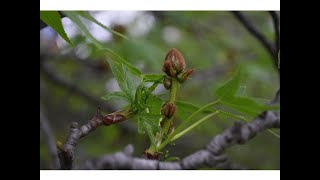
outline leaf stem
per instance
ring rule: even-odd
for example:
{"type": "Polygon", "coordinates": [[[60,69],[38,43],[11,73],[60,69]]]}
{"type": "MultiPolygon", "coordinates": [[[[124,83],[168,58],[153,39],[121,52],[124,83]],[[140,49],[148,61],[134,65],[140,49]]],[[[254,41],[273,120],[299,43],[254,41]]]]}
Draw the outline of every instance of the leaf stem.
{"type": "MultiPolygon", "coordinates": [[[[179,84],[178,80],[176,78],[172,78],[172,85],[170,91],[170,97],[169,102],[175,104],[177,94],[178,90],[179,84]]],[[[169,119],[164,117],[163,120],[164,122],[163,131],[167,136],[167,134],[169,130],[171,122],[172,123],[174,116],[173,116],[169,119]]]]}
{"type": "Polygon", "coordinates": [[[178,90],[179,83],[177,79],[176,78],[172,78],[172,85],[170,91],[170,97],[169,102],[174,103],[175,103],[176,99],[177,92],[178,90]]]}
{"type": "Polygon", "coordinates": [[[193,124],[184,130],[173,137],[172,140],[173,141],[179,138],[191,130],[197,126],[201,123],[215,115],[219,113],[219,111],[217,111],[215,112],[210,114],[204,117],[193,124]]]}
{"type": "MultiPolygon", "coordinates": [[[[174,116],[173,116],[169,119],[164,116],[163,117],[163,126],[162,131],[160,135],[161,137],[157,139],[155,144],[160,145],[164,136],[167,136],[167,134],[170,128],[170,125],[174,118],[174,116]]],[[[169,102],[175,104],[175,100],[176,101],[179,84],[178,80],[176,78],[172,78],[172,85],[170,91],[170,95],[169,102]]],[[[151,145],[146,152],[150,153],[151,154],[157,153],[159,152],[158,147],[152,144],[151,145]]]]}

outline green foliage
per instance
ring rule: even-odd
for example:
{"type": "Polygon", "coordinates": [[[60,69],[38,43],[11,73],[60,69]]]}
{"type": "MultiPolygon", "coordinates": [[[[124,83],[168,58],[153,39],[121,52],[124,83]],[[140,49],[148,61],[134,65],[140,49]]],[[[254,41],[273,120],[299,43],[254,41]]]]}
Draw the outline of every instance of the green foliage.
{"type": "Polygon", "coordinates": [[[278,110],[280,106],[276,105],[271,106],[264,104],[260,103],[254,99],[252,98],[242,96],[245,88],[240,86],[241,76],[242,78],[241,69],[239,68],[230,80],[226,82],[226,83],[216,90],[215,94],[223,104],[237,111],[253,117],[257,116],[257,115],[266,110],[278,110]]]}
{"type": "MultiPolygon", "coordinates": [[[[177,117],[181,118],[183,120],[187,119],[192,113],[200,109],[201,107],[197,105],[187,102],[181,101],[176,101],[176,105],[178,110],[177,111],[177,117]]],[[[210,113],[214,112],[214,111],[210,109],[212,108],[208,108],[204,110],[200,113],[210,113]]]]}
{"type": "Polygon", "coordinates": [[[123,38],[127,39],[129,38],[124,35],[120,33],[115,31],[104,25],[98,21],[88,13],[84,11],[77,11],[76,13],[81,16],[93,22],[103,28],[111,33],[115,34],[123,38]]]}
{"type": "Polygon", "coordinates": [[[144,82],[160,82],[158,83],[162,82],[163,79],[165,75],[163,74],[143,74],[142,78],[144,82]]]}
{"type": "Polygon", "coordinates": [[[230,97],[223,100],[222,101],[223,104],[236,110],[239,112],[243,113],[252,117],[254,117],[266,110],[278,110],[280,106],[276,105],[272,106],[264,105],[259,103],[253,99],[246,97],[237,97],[233,96],[235,97],[230,97]]]}
{"type": "Polygon", "coordinates": [[[160,123],[162,115],[161,116],[160,110],[163,104],[163,101],[159,97],[152,94],[153,91],[158,84],[156,81],[152,86],[148,87],[145,86],[145,82],[143,81],[138,87],[136,92],[135,99],[134,107],[137,112],[137,113],[134,118],[138,121],[138,131],[139,133],[143,133],[147,132],[149,138],[151,143],[155,146],[155,134],[160,131],[160,123]]]}
{"type": "Polygon", "coordinates": [[[118,83],[121,90],[121,92],[115,92],[102,97],[103,99],[108,100],[116,98],[117,99],[123,99],[127,100],[130,104],[131,110],[133,111],[134,115],[133,119],[137,120],[138,124],[138,132],[142,134],[147,133],[151,143],[154,144],[155,142],[155,137],[156,133],[160,131],[160,121],[162,116],[160,112],[163,102],[159,97],[152,94],[152,93],[160,82],[163,76],[153,74],[143,75],[140,70],[128,63],[122,58],[112,51],[110,50],[108,51],[119,61],[108,59],[108,61],[110,68],[118,83]],[[154,82],[151,86],[147,86],[150,82],[154,82]],[[135,80],[134,77],[141,77],[135,80]]]}
{"type": "Polygon", "coordinates": [[[56,31],[70,46],[74,46],[73,44],[67,35],[63,27],[60,15],[59,14],[57,11],[40,11],[40,19],[56,31]]]}
{"type": "Polygon", "coordinates": [[[138,131],[140,134],[144,134],[146,131],[152,145],[155,145],[155,134],[161,130],[160,127],[160,121],[162,116],[158,114],[159,115],[143,112],[141,112],[135,116],[135,118],[138,122],[138,131]]]}
{"type": "Polygon", "coordinates": [[[89,31],[76,12],[68,11],[64,11],[63,13],[75,23],[88,39],[90,39],[98,48],[102,48],[103,46],[89,31]]]}
{"type": "Polygon", "coordinates": [[[166,162],[178,161],[181,159],[178,157],[169,157],[169,152],[167,149],[163,156],[163,161],[166,162]]]}
{"type": "Polygon", "coordinates": [[[219,97],[222,101],[231,97],[234,97],[238,89],[239,89],[241,77],[241,70],[239,67],[235,73],[234,73],[233,77],[229,80],[223,85],[217,89],[215,93],[217,97],[219,97]]]}
{"type": "Polygon", "coordinates": [[[120,99],[123,100],[128,101],[128,99],[126,95],[127,94],[125,94],[122,92],[113,92],[111,93],[106,95],[102,97],[101,98],[106,101],[112,100],[116,100],[120,99]]]}
{"type": "Polygon", "coordinates": [[[102,24],[90,15],[90,14],[83,11],[78,11],[74,12],[70,11],[63,11],[64,14],[68,17],[75,23],[88,39],[89,39],[100,49],[104,48],[103,47],[103,44],[98,41],[89,31],[86,26],[82,21],[80,18],[81,17],[85,18],[89,20],[103,28],[108,31],[123,38],[128,39],[128,38],[120,33],[117,32],[102,24]]]}
{"type": "Polygon", "coordinates": [[[134,79],[134,78],[130,71],[122,64],[113,62],[114,61],[108,60],[111,70],[117,81],[121,90],[125,97],[130,103],[134,103],[134,101],[135,91],[137,87],[137,83],[134,79]]]}
{"type": "Polygon", "coordinates": [[[142,74],[142,72],[137,68],[129,63],[123,58],[116,53],[112,50],[108,48],[104,48],[106,49],[100,49],[102,50],[106,50],[106,53],[105,51],[107,58],[108,58],[122,64],[126,66],[126,67],[131,73],[140,77],[142,74]]]}
{"type": "Polygon", "coordinates": [[[236,94],[236,96],[244,96],[246,90],[246,86],[240,86],[236,94]]]}

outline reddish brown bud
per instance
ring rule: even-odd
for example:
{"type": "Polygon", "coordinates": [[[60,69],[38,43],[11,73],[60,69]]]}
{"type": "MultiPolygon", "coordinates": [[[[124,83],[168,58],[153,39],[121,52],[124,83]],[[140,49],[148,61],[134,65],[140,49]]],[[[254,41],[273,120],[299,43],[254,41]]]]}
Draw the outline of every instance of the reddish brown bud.
{"type": "Polygon", "coordinates": [[[173,122],[171,120],[170,125],[167,135],[169,135],[173,133],[175,129],[173,122]]]}
{"type": "Polygon", "coordinates": [[[163,70],[167,75],[171,77],[175,77],[177,73],[178,73],[185,69],[186,67],[185,61],[183,56],[177,49],[173,48],[167,54],[165,58],[164,64],[163,66],[163,70]]]}
{"type": "Polygon", "coordinates": [[[162,115],[169,119],[174,115],[176,111],[176,107],[174,103],[169,102],[164,105],[163,106],[161,110],[162,115]]]}
{"type": "Polygon", "coordinates": [[[108,114],[103,116],[103,121],[104,125],[108,126],[109,125],[121,122],[127,119],[131,116],[131,112],[125,111],[116,111],[118,112],[114,112],[110,114],[108,114]]]}
{"type": "Polygon", "coordinates": [[[163,84],[166,89],[171,89],[172,83],[172,79],[170,78],[171,77],[165,76],[163,80],[163,84]]]}
{"type": "Polygon", "coordinates": [[[180,73],[177,75],[177,78],[180,83],[182,83],[186,80],[187,80],[190,75],[194,72],[194,69],[188,69],[184,70],[180,73]]]}
{"type": "Polygon", "coordinates": [[[114,121],[114,116],[111,114],[104,116],[103,120],[105,125],[107,126],[113,123],[114,121]]]}

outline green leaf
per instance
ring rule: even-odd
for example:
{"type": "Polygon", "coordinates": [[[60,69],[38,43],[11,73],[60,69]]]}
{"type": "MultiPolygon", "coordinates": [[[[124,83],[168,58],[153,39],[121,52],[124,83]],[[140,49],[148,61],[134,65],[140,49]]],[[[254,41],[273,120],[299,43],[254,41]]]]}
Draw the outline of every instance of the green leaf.
{"type": "Polygon", "coordinates": [[[261,98],[249,97],[252,99],[261,104],[266,104],[270,102],[271,100],[261,98]]]}
{"type": "Polygon", "coordinates": [[[260,103],[254,99],[253,98],[245,97],[243,95],[245,90],[245,86],[240,86],[241,74],[241,70],[239,67],[236,72],[233,76],[233,78],[228,81],[222,86],[218,88],[215,94],[218,96],[220,101],[225,105],[237,111],[253,117],[257,116],[257,115],[266,110],[278,110],[279,106],[278,105],[274,106],[270,106],[260,103]]]}
{"type": "Polygon", "coordinates": [[[143,127],[147,133],[147,134],[152,145],[156,146],[155,139],[155,135],[152,129],[152,126],[148,123],[145,121],[143,121],[143,126],[145,127],[143,127]]]}
{"type": "Polygon", "coordinates": [[[161,117],[161,110],[162,106],[164,103],[164,101],[159,97],[155,95],[151,94],[148,98],[146,102],[146,107],[150,113],[151,114],[156,115],[160,115],[161,117]]]}
{"type": "Polygon", "coordinates": [[[73,47],[74,46],[73,44],[67,35],[63,27],[60,15],[59,14],[57,11],[40,11],[40,19],[45,23],[55,30],[69,45],[73,47]]]}
{"type": "Polygon", "coordinates": [[[170,157],[164,160],[166,162],[178,161],[181,159],[178,157],[170,157]]]}
{"type": "Polygon", "coordinates": [[[143,81],[146,82],[162,82],[163,79],[165,75],[163,74],[143,74],[142,77],[143,81]]]}
{"type": "Polygon", "coordinates": [[[235,95],[240,85],[241,76],[241,72],[239,67],[235,73],[232,78],[219,88],[217,89],[215,93],[218,98],[222,99],[233,96],[235,95]]]}
{"type": "Polygon", "coordinates": [[[246,86],[240,86],[236,94],[236,96],[244,96],[246,90],[246,86]]]}
{"type": "MultiPolygon", "coordinates": [[[[177,117],[181,118],[183,120],[187,118],[194,112],[200,109],[201,107],[197,105],[188,102],[180,101],[176,101],[177,111],[177,117]]],[[[211,110],[211,107],[209,107],[204,110],[200,112],[203,113],[211,113],[215,111],[211,110]]],[[[197,116],[195,117],[199,117],[201,116],[197,116]]],[[[193,118],[196,119],[198,118],[193,118]]],[[[199,115],[201,115],[200,113],[199,115]]]]}
{"type": "Polygon", "coordinates": [[[154,82],[148,89],[148,93],[150,93],[151,94],[156,88],[160,82],[158,81],[154,82]]]}
{"type": "Polygon", "coordinates": [[[124,100],[128,102],[129,102],[128,98],[125,93],[121,92],[113,92],[111,93],[106,95],[100,98],[102,98],[102,99],[107,101],[112,100],[117,100],[119,99],[124,100]]]}
{"type": "Polygon", "coordinates": [[[152,108],[152,110],[155,108],[159,108],[155,110],[158,110],[160,113],[161,105],[162,107],[162,102],[161,98],[152,94],[152,93],[158,84],[158,82],[156,82],[151,86],[149,88],[145,87],[145,82],[141,82],[136,91],[135,98],[135,106],[137,109],[152,108]],[[154,106],[156,107],[153,107],[154,106]]]}
{"type": "Polygon", "coordinates": [[[144,119],[138,116],[134,117],[134,119],[136,119],[138,123],[138,129],[137,127],[138,130],[139,135],[140,134],[144,134],[145,132],[143,123],[144,121],[142,120],[144,119]]]}
{"type": "Polygon", "coordinates": [[[116,53],[115,52],[108,48],[105,48],[100,50],[104,50],[108,51],[106,53],[107,58],[109,58],[114,61],[118,61],[116,62],[121,63],[125,65],[130,72],[140,77],[142,76],[142,72],[140,70],[129,63],[124,59],[116,53]]]}
{"type": "Polygon", "coordinates": [[[217,113],[218,117],[219,117],[224,120],[227,120],[228,118],[236,120],[242,120],[246,122],[250,121],[243,116],[234,114],[221,110],[220,109],[218,115],[217,113]]]}
{"type": "Polygon", "coordinates": [[[111,70],[116,79],[118,83],[120,88],[125,95],[129,101],[130,103],[134,103],[134,100],[135,92],[137,88],[137,83],[139,83],[139,82],[133,79],[133,76],[127,69],[123,64],[116,63],[112,62],[114,61],[108,60],[111,70]]]}
{"type": "Polygon", "coordinates": [[[81,20],[76,12],[67,11],[63,11],[63,13],[75,23],[88,39],[90,39],[97,47],[102,49],[103,45],[97,40],[96,39],[89,31],[85,25],[81,20]]]}
{"type": "Polygon", "coordinates": [[[98,21],[88,13],[84,11],[77,11],[76,13],[81,16],[93,22],[103,28],[111,33],[115,34],[123,38],[128,39],[126,36],[120,33],[115,31],[104,25],[98,21]]]}
{"type": "Polygon", "coordinates": [[[154,115],[146,113],[140,113],[135,116],[135,119],[139,120],[138,121],[138,133],[142,134],[147,133],[148,137],[149,137],[150,141],[154,146],[155,144],[155,134],[161,130],[160,125],[160,118],[163,116],[159,115],[154,115]]]}
{"type": "Polygon", "coordinates": [[[226,105],[234,109],[239,112],[249,115],[252,117],[254,117],[261,113],[262,112],[268,110],[279,110],[279,106],[278,105],[274,105],[272,106],[260,104],[256,101],[253,99],[246,97],[230,97],[228,98],[224,98],[221,102],[226,105]]]}

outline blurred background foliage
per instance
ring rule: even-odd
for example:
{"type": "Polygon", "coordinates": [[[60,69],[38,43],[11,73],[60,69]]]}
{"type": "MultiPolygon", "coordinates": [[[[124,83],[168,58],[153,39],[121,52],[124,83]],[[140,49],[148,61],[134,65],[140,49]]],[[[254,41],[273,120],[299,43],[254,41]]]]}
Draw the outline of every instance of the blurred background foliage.
{"type": "MultiPolygon", "coordinates": [[[[89,13],[104,25],[127,36],[129,40],[114,35],[86,19],[81,19],[95,38],[105,46],[111,49],[145,73],[164,73],[161,71],[164,58],[169,49],[175,47],[183,53],[188,67],[196,70],[191,79],[182,85],[178,94],[178,99],[200,105],[212,102],[215,98],[213,94],[216,88],[227,80],[235,69],[237,64],[242,64],[248,74],[242,83],[246,88],[245,95],[270,101],[280,86],[277,70],[273,64],[271,57],[263,47],[242,25],[230,12],[216,11],[168,11],[149,12],[139,11],[94,11],[89,13]]],[[[65,30],[75,47],[71,47],[53,30],[49,27],[43,28],[40,32],[40,58],[41,64],[46,64],[40,66],[40,109],[47,118],[54,134],[56,141],[64,142],[71,122],[75,121],[82,125],[93,117],[97,108],[102,103],[107,104],[101,108],[106,113],[119,109],[124,103],[115,101],[103,102],[100,97],[114,91],[120,90],[111,72],[102,52],[86,37],[70,19],[65,16],[62,20],[65,30]]],[[[134,144],[136,156],[141,156],[144,150],[149,147],[149,141],[147,136],[136,133],[137,122],[129,120],[120,124],[99,128],[80,141],[76,149],[75,162],[81,162],[88,158],[95,157],[121,150],[129,143],[134,144]]],[[[266,131],[260,134],[247,144],[235,146],[226,151],[232,160],[250,169],[280,169],[280,140],[266,131]]],[[[214,117],[210,120],[206,121],[194,130],[175,142],[174,146],[167,147],[170,155],[182,158],[206,145],[212,137],[231,126],[234,120],[214,117]]],[[[274,40],[275,34],[271,18],[267,12],[242,12],[270,41],[274,40]]],[[[43,134],[40,128],[40,169],[50,169],[51,159],[43,134]]],[[[161,84],[156,90],[157,94],[167,93],[161,84]]],[[[176,119],[174,123],[178,124],[184,119],[176,119]]],[[[273,130],[279,134],[280,130],[273,130]]]]}

